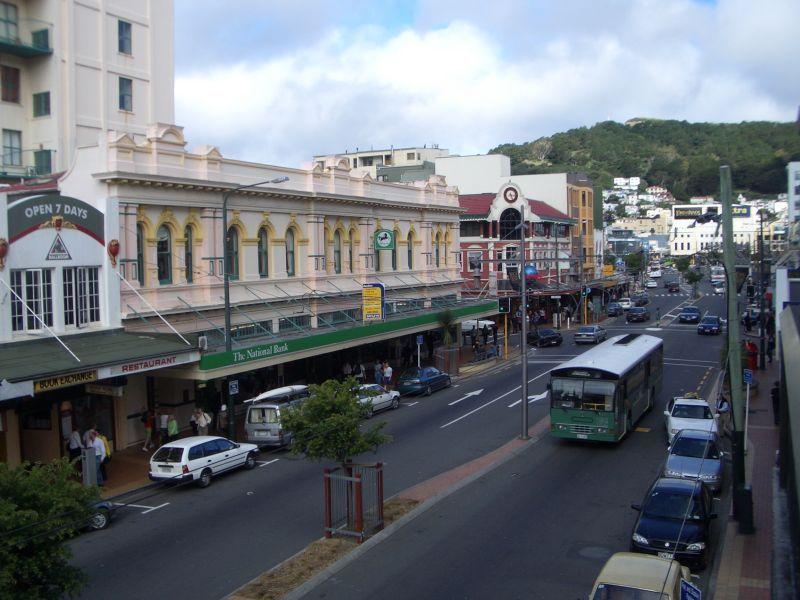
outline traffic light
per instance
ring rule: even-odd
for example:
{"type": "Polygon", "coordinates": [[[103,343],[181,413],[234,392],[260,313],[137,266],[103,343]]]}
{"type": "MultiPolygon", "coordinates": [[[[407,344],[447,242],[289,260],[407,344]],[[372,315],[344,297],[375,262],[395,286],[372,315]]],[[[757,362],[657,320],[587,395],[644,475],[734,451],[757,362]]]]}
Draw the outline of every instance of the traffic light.
{"type": "Polygon", "coordinates": [[[499,313],[502,314],[510,313],[511,309],[511,297],[500,297],[499,300],[499,313]]]}

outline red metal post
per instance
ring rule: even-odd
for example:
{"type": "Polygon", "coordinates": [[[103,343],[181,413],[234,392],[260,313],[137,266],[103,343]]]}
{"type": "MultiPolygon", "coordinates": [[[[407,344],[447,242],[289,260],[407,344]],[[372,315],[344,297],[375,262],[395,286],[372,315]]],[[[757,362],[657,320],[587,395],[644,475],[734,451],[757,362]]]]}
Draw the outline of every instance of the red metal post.
{"type": "Polygon", "coordinates": [[[355,474],[355,530],[358,535],[359,544],[363,541],[363,512],[362,489],[362,478],[361,474],[355,474]]]}
{"type": "Polygon", "coordinates": [[[325,509],[324,522],[325,528],[324,535],[327,539],[332,537],[332,507],[331,484],[330,477],[331,469],[327,468],[324,468],[324,487],[325,509]]]}
{"type": "Polygon", "coordinates": [[[377,529],[380,530],[384,528],[384,500],[383,477],[383,466],[382,462],[376,463],[377,487],[378,517],[378,524],[377,529]]]}

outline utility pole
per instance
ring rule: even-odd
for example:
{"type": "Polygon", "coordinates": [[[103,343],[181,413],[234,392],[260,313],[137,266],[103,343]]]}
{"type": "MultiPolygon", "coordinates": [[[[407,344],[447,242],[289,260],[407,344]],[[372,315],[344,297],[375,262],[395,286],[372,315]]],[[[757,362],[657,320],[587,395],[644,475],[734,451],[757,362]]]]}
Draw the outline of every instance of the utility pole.
{"type": "Polygon", "coordinates": [[[766,291],[764,265],[764,218],[766,209],[762,207],[759,211],[760,223],[759,250],[759,280],[760,298],[759,307],[760,305],[759,320],[760,343],[759,352],[759,366],[763,371],[766,367],[765,354],[766,321],[765,308],[765,299],[766,291]]]}
{"type": "Polygon", "coordinates": [[[525,272],[527,225],[525,219],[525,203],[528,201],[523,198],[520,210],[521,222],[520,221],[521,241],[521,259],[520,267],[521,281],[520,285],[521,291],[521,303],[522,315],[520,348],[521,356],[521,369],[522,377],[521,392],[522,396],[521,407],[522,428],[521,429],[521,439],[528,440],[528,391],[527,368],[527,322],[528,324],[526,273],[525,272]]]}
{"type": "Polygon", "coordinates": [[[744,458],[744,432],[742,428],[745,420],[745,410],[742,391],[741,337],[737,306],[737,293],[735,277],[735,247],[734,243],[731,192],[731,179],[730,166],[720,166],[720,186],[722,209],[723,242],[724,246],[723,257],[727,275],[728,324],[728,372],[730,383],[731,403],[734,417],[733,424],[732,456],[733,460],[733,492],[734,514],[740,521],[740,531],[747,529],[747,513],[752,520],[752,512],[745,509],[745,486],[746,478],[744,458]]]}

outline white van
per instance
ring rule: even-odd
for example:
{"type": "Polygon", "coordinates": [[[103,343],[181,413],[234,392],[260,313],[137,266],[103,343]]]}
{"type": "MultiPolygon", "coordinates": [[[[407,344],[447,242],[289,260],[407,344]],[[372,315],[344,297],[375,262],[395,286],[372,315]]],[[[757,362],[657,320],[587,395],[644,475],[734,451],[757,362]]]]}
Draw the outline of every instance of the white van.
{"type": "Polygon", "coordinates": [[[290,436],[284,434],[280,424],[280,412],[288,407],[295,406],[309,396],[308,385],[290,385],[265,392],[254,398],[244,401],[248,405],[245,422],[245,432],[247,441],[261,446],[284,446],[291,442],[290,436]]]}

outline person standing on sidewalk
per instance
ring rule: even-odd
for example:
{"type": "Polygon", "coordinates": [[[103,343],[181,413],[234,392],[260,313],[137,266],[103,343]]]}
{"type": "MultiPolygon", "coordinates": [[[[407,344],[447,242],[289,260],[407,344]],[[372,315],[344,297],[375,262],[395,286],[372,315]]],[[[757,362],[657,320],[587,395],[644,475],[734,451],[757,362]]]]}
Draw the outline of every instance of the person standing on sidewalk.
{"type": "Polygon", "coordinates": [[[169,439],[168,434],[168,429],[169,415],[165,408],[158,411],[159,425],[159,441],[160,445],[167,443],[169,439]]]}
{"type": "Polygon", "coordinates": [[[374,372],[373,374],[374,382],[379,385],[383,385],[383,369],[381,361],[378,359],[376,359],[373,368],[374,372]]]}
{"type": "Polygon", "coordinates": [[[95,430],[91,430],[89,438],[90,440],[90,447],[95,449],[96,473],[97,485],[102,487],[105,483],[105,479],[103,475],[103,464],[106,457],[105,450],[105,446],[95,430]]]}
{"type": "Polygon", "coordinates": [[[143,412],[142,418],[144,422],[145,430],[145,441],[142,450],[146,451],[155,445],[153,441],[153,432],[155,424],[155,419],[152,411],[145,409],[143,412]]]}
{"type": "Polygon", "coordinates": [[[780,389],[779,382],[775,381],[770,391],[773,411],[774,423],[775,425],[779,425],[780,421],[780,389]]]}
{"type": "Polygon", "coordinates": [[[383,362],[383,370],[384,386],[387,391],[391,391],[393,370],[388,361],[383,362]]]}
{"type": "Polygon", "coordinates": [[[770,332],[767,337],[766,344],[766,354],[769,363],[773,363],[773,356],[775,344],[775,339],[774,334],[770,332]]]}
{"type": "Polygon", "coordinates": [[[752,332],[751,331],[752,324],[750,315],[749,310],[745,313],[744,319],[744,323],[745,331],[748,333],[752,332]]]}
{"type": "Polygon", "coordinates": [[[68,442],[68,449],[70,460],[73,460],[80,457],[81,453],[82,443],[80,434],[76,425],[73,425],[72,430],[68,442]]]}
{"type": "Polygon", "coordinates": [[[170,414],[168,422],[168,440],[171,441],[177,439],[179,430],[177,421],[174,414],[170,414]]]}

